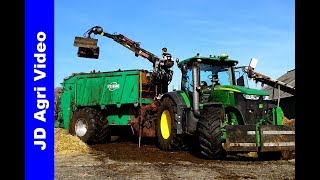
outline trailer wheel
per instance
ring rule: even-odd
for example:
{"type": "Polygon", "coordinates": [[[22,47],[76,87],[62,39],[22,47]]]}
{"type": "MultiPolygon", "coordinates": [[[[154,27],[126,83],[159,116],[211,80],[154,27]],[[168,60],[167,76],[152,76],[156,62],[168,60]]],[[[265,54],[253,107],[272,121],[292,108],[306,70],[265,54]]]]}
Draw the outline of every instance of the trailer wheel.
{"type": "Polygon", "coordinates": [[[201,110],[201,114],[198,123],[197,131],[198,133],[198,138],[199,144],[197,149],[200,156],[205,158],[212,159],[222,159],[226,157],[226,152],[223,148],[222,143],[222,137],[221,139],[222,132],[220,128],[220,122],[222,121],[223,115],[223,111],[222,107],[209,106],[201,110]]]}
{"type": "Polygon", "coordinates": [[[176,105],[173,101],[173,100],[167,97],[163,99],[159,108],[157,117],[156,126],[157,145],[160,149],[165,150],[181,150],[183,146],[183,142],[182,137],[176,134],[177,130],[175,117],[176,111],[176,105]]]}
{"type": "Polygon", "coordinates": [[[79,109],[75,111],[70,123],[69,130],[70,134],[78,136],[82,141],[88,144],[92,144],[103,143],[110,138],[110,131],[107,122],[101,112],[95,109],[90,108],[86,107],[86,108],[79,109]]]}

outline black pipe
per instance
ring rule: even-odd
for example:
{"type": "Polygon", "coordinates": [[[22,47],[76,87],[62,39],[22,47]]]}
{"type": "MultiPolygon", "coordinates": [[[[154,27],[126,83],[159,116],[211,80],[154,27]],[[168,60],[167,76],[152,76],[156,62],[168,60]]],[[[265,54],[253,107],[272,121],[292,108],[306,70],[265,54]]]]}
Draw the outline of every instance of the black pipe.
{"type": "Polygon", "coordinates": [[[199,64],[198,62],[194,62],[192,68],[193,85],[193,111],[195,116],[199,116],[200,114],[199,110],[200,94],[198,89],[196,88],[199,87],[200,75],[200,71],[199,64]]]}

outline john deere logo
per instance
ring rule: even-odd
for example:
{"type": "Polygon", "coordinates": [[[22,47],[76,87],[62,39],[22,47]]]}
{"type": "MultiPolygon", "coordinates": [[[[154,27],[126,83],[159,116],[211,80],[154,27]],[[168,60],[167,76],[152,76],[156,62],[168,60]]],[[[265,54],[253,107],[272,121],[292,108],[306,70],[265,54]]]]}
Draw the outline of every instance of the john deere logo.
{"type": "Polygon", "coordinates": [[[120,84],[117,84],[117,82],[113,82],[109,84],[108,83],[107,88],[111,91],[113,91],[120,88],[120,84]]]}

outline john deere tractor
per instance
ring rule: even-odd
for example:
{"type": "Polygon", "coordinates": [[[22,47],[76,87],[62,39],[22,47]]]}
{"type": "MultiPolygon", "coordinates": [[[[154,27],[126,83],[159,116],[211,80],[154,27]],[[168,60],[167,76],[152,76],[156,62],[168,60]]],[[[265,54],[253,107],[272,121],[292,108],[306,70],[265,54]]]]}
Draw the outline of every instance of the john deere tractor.
{"type": "Polygon", "coordinates": [[[268,92],[256,89],[252,89],[248,88],[246,78],[250,71],[244,67],[237,67],[238,61],[231,59],[226,55],[203,57],[198,54],[195,56],[177,63],[182,73],[181,90],[174,91],[166,93],[162,96],[160,106],[158,110],[158,116],[156,130],[158,144],[161,149],[168,150],[173,150],[182,148],[185,143],[183,138],[187,135],[191,135],[191,137],[196,137],[196,150],[201,156],[211,159],[221,159],[225,157],[228,152],[256,152],[260,155],[267,154],[280,154],[281,151],[290,151],[295,149],[295,127],[283,125],[282,119],[283,113],[280,107],[275,103],[268,99],[268,92]]]}

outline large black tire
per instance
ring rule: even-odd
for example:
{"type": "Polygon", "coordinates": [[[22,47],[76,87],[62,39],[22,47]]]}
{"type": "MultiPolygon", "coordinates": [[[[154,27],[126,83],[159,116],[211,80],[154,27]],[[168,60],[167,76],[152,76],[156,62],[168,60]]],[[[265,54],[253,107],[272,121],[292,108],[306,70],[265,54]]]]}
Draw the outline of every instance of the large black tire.
{"type": "Polygon", "coordinates": [[[199,145],[198,150],[199,155],[204,158],[209,159],[224,159],[226,156],[226,152],[223,148],[222,143],[222,137],[221,139],[222,132],[220,126],[220,122],[222,122],[223,115],[223,111],[222,107],[208,106],[203,109],[202,109],[197,128],[199,145]]]}
{"type": "Polygon", "coordinates": [[[177,129],[176,124],[177,124],[175,116],[176,114],[176,105],[172,99],[168,97],[166,97],[162,101],[158,110],[157,117],[156,126],[157,146],[162,150],[182,150],[183,148],[183,137],[178,135],[177,134],[177,129]]]}
{"type": "Polygon", "coordinates": [[[94,144],[103,143],[110,139],[110,130],[108,126],[107,122],[105,118],[102,114],[101,111],[94,109],[86,107],[87,108],[82,108],[75,111],[70,123],[69,128],[69,130],[70,134],[78,136],[82,141],[88,144],[94,144]]]}

